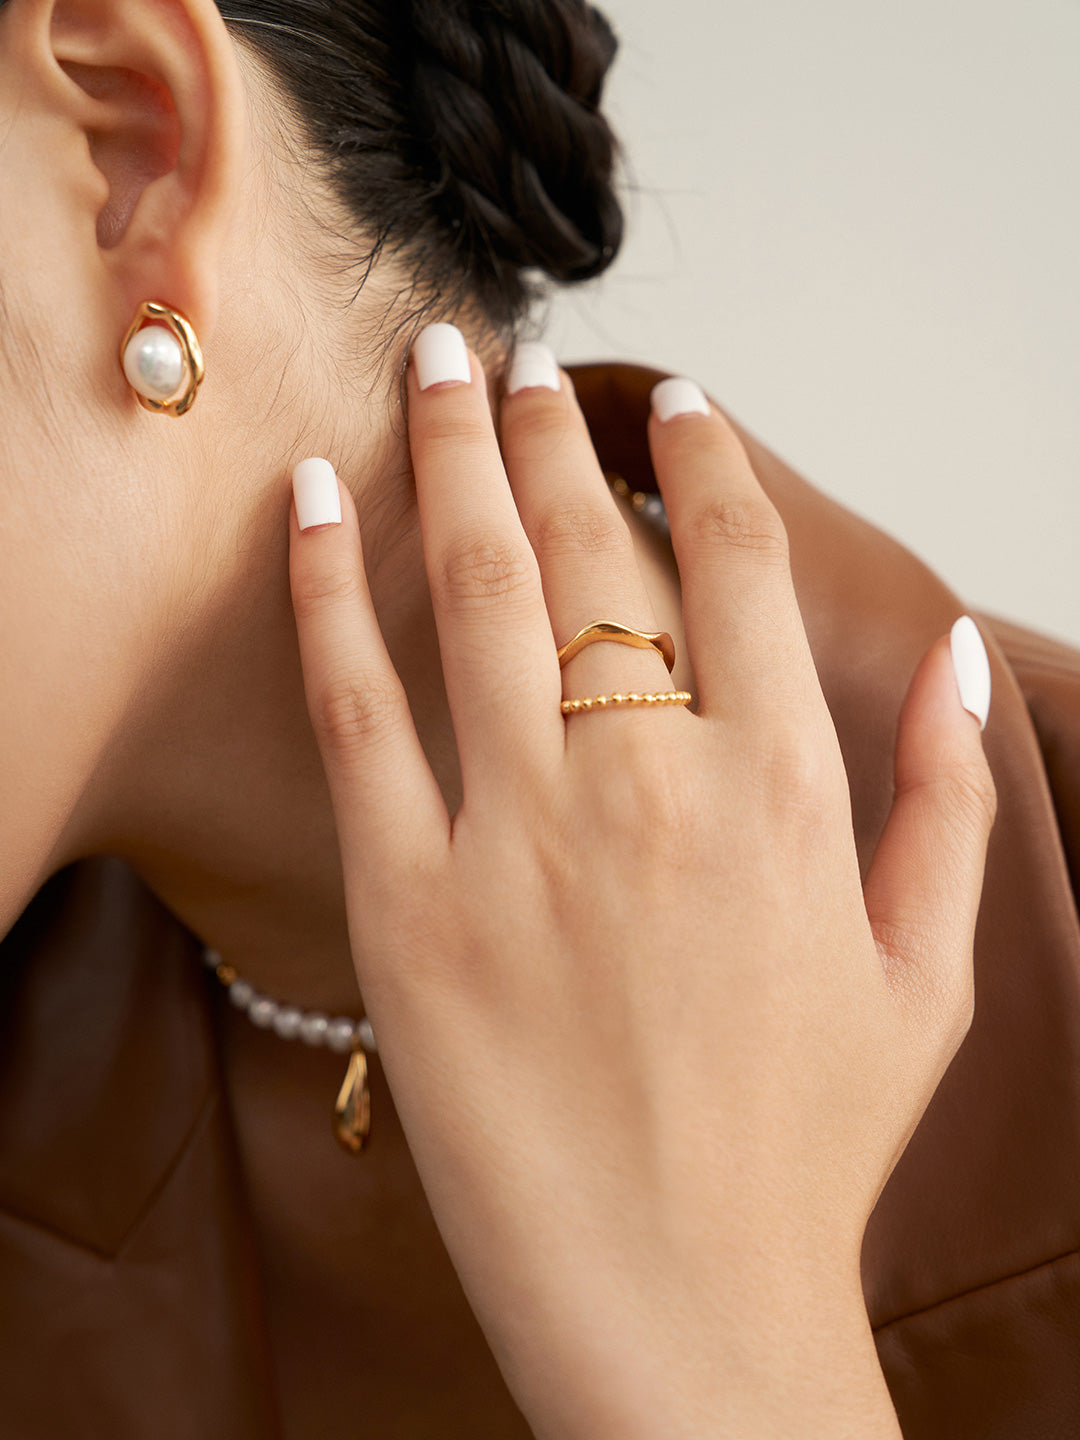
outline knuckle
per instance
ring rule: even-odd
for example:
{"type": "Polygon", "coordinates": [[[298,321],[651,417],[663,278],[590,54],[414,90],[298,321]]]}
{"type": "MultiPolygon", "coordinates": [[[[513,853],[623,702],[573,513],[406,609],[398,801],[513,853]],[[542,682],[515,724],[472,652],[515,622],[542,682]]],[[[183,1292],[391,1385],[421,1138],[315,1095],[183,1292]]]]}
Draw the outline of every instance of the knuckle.
{"type": "Polygon", "coordinates": [[[703,816],[700,793],[683,776],[678,778],[651,771],[643,777],[639,787],[639,812],[647,817],[649,846],[654,853],[658,850],[669,865],[680,866],[696,857],[698,845],[707,835],[707,828],[702,822],[703,816]]]}
{"type": "Polygon", "coordinates": [[[449,404],[438,404],[426,413],[418,423],[419,433],[428,445],[452,448],[457,456],[462,448],[486,452],[492,441],[491,431],[475,413],[457,403],[458,391],[456,387],[437,398],[449,400],[449,404]]]}
{"type": "Polygon", "coordinates": [[[807,728],[792,727],[778,731],[774,726],[763,746],[755,752],[755,761],[770,807],[774,812],[794,820],[820,822],[831,794],[835,771],[830,759],[822,746],[814,744],[812,734],[807,728]]]}
{"type": "Polygon", "coordinates": [[[305,575],[302,580],[293,584],[293,611],[303,620],[341,605],[359,603],[363,595],[363,589],[358,572],[351,568],[320,570],[305,575]]]}
{"type": "Polygon", "coordinates": [[[566,438],[571,421],[565,395],[543,388],[510,399],[517,399],[520,403],[507,406],[501,412],[501,430],[504,443],[510,445],[526,459],[537,459],[549,455],[566,438]]]}
{"type": "Polygon", "coordinates": [[[951,770],[942,786],[948,802],[958,812],[961,819],[969,821],[974,820],[989,831],[995,822],[997,810],[997,792],[988,764],[983,760],[966,762],[951,770]]]}
{"type": "Polygon", "coordinates": [[[940,1052],[939,1069],[944,1070],[954,1057],[969,1033],[974,1022],[976,1000],[973,964],[970,957],[966,965],[957,970],[946,968],[945,972],[937,975],[933,985],[931,1032],[936,1036],[936,1045],[940,1052]]]}
{"type": "Polygon", "coordinates": [[[637,742],[628,737],[620,743],[620,765],[613,771],[606,771],[594,799],[604,819],[604,828],[610,827],[621,834],[620,852],[639,878],[647,874],[658,876],[697,865],[700,851],[710,850],[713,838],[706,808],[702,803],[699,768],[688,765],[685,750],[676,744],[660,751],[653,737],[642,732],[637,742]]]}
{"type": "Polygon", "coordinates": [[[947,1039],[953,1053],[957,1051],[971,1030],[975,1016],[975,989],[972,965],[965,968],[963,979],[957,984],[950,1009],[950,1024],[948,1030],[947,1039]]]}
{"type": "Polygon", "coordinates": [[[686,534],[695,546],[706,548],[722,547],[733,551],[747,551],[769,561],[787,564],[789,559],[789,541],[787,532],[779,513],[763,493],[760,498],[719,497],[708,502],[688,517],[685,526],[686,534]]]}
{"type": "Polygon", "coordinates": [[[401,724],[408,705],[398,684],[386,677],[345,675],[322,690],[313,708],[312,718],[317,735],[339,753],[354,751],[397,729],[401,724]]]}
{"type": "Polygon", "coordinates": [[[506,602],[532,600],[538,581],[535,557],[508,537],[479,537],[448,549],[437,565],[434,588],[437,602],[449,608],[460,608],[495,600],[506,602]]]}
{"type": "Polygon", "coordinates": [[[633,541],[628,527],[618,512],[596,506],[580,505],[553,509],[540,516],[535,525],[535,547],[538,553],[552,559],[576,556],[589,557],[614,554],[625,559],[633,550],[633,541]]]}

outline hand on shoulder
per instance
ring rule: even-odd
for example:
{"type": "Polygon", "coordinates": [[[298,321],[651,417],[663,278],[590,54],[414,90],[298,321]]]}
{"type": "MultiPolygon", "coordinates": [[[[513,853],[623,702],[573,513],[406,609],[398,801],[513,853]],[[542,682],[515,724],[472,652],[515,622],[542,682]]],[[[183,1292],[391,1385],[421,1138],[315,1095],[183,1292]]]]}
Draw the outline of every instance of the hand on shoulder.
{"type": "Polygon", "coordinates": [[[671,674],[659,645],[591,642],[560,663],[558,649],[594,620],[612,621],[648,636],[660,630],[627,527],[600,469],[570,383],[535,347],[511,374],[496,440],[482,369],[453,326],[432,326],[418,338],[409,370],[408,419],[423,545],[462,773],[463,803],[452,817],[427,763],[369,601],[355,506],[339,481],[291,514],[291,580],[308,704],[334,797],[356,971],[401,1119],[442,1236],[510,1387],[538,1436],[899,1435],[862,1304],[858,1260],[867,1217],[972,1019],[972,944],[995,798],[979,735],[990,693],[978,630],[965,618],[923,656],[899,716],[895,802],[864,887],[855,854],[846,771],[795,600],[784,528],[731,426],[688,380],[657,386],[648,437],[682,579],[684,635],[696,685],[693,708],[670,700],[671,674]]]}

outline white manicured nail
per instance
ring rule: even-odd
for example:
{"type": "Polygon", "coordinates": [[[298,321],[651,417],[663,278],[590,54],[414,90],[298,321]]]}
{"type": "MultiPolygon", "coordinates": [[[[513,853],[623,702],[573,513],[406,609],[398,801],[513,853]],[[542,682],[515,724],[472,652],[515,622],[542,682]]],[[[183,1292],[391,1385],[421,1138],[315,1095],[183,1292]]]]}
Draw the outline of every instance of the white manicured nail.
{"type": "Polygon", "coordinates": [[[341,523],[340,497],[336,472],[329,462],[321,458],[309,458],[298,463],[293,470],[293,488],[299,527],[302,532],[320,524],[341,523]]]}
{"type": "Polygon", "coordinates": [[[979,720],[981,730],[985,728],[990,706],[991,692],[991,673],[986,649],[977,625],[969,615],[963,615],[956,620],[950,632],[951,653],[962,705],[979,720]]]}
{"type": "Polygon", "coordinates": [[[707,415],[711,413],[708,401],[700,386],[693,379],[672,376],[660,381],[651,392],[651,405],[654,413],[660,421],[665,422],[678,416],[694,413],[707,415]]]}
{"type": "Polygon", "coordinates": [[[561,388],[556,357],[547,345],[538,341],[525,341],[519,343],[514,350],[505,388],[506,394],[512,395],[523,389],[533,387],[545,387],[558,392],[561,388]]]}
{"type": "Polygon", "coordinates": [[[413,346],[419,389],[424,390],[434,385],[450,381],[471,382],[471,374],[466,344],[463,334],[455,325],[444,321],[427,325],[417,336],[413,346]]]}

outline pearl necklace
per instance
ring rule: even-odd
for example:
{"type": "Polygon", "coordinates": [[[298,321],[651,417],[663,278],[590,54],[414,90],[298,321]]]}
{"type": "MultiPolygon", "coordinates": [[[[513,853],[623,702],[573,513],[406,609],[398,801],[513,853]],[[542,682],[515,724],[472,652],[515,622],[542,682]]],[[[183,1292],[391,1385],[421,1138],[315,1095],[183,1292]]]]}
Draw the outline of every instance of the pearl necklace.
{"type": "Polygon", "coordinates": [[[220,952],[208,946],[204,948],[204,963],[227,989],[230,1002],[260,1029],[271,1029],[282,1039],[300,1039],[311,1047],[325,1046],[336,1053],[351,1052],[345,1076],[339,1091],[333,1114],[333,1133],[341,1145],[351,1154],[358,1154],[364,1147],[370,1128],[370,1095],[367,1082],[366,1053],[377,1055],[377,1046],[370,1022],[366,1017],[356,1021],[347,1016],[331,1017],[321,1010],[303,1010],[294,1005],[282,1003],[256,991],[253,985],[239,976],[234,968],[223,961],[220,952]]]}
{"type": "MultiPolygon", "coordinates": [[[[305,1010],[262,994],[225,962],[218,951],[206,945],[203,962],[227,990],[231,1004],[244,1013],[255,1026],[288,1040],[298,1038],[311,1047],[323,1046],[336,1053],[351,1055],[333,1111],[333,1133],[344,1149],[355,1156],[363,1150],[370,1131],[370,1098],[366,1055],[378,1055],[377,1044],[368,1018],[356,1020],[346,1016],[331,1017],[321,1010],[305,1010]]],[[[644,514],[664,536],[670,534],[665,508],[659,495],[632,491],[623,477],[607,472],[606,477],[614,493],[629,502],[634,510],[644,514]]]]}

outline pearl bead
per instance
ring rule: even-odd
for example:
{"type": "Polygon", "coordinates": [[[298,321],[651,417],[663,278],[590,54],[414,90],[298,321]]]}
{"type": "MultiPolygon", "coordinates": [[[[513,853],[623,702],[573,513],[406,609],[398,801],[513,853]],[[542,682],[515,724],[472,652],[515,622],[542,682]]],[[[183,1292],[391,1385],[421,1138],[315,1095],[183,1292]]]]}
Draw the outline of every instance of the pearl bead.
{"type": "Polygon", "coordinates": [[[339,1053],[349,1052],[353,1045],[355,1030],[354,1023],[347,1017],[337,1017],[329,1022],[326,1034],[326,1044],[332,1050],[339,1053]]]}
{"type": "Polygon", "coordinates": [[[329,1020],[325,1013],[317,1011],[312,1011],[303,1016],[300,1026],[300,1036],[305,1043],[315,1046],[325,1043],[329,1020]]]}
{"type": "Polygon", "coordinates": [[[248,982],[243,980],[236,980],[229,988],[229,998],[232,1004],[239,1009],[247,1009],[255,995],[254,987],[248,982]]]}
{"type": "Polygon", "coordinates": [[[299,1033],[304,1013],[296,1006],[286,1005],[279,1007],[272,1021],[274,1030],[281,1038],[290,1039],[295,1038],[299,1033]]]}
{"type": "Polygon", "coordinates": [[[133,388],[147,398],[163,401],[172,397],[180,387],[184,376],[184,357],[179,343],[171,331],[160,325],[150,325],[138,331],[128,344],[124,354],[124,369],[126,377],[133,388]]]}
{"type": "Polygon", "coordinates": [[[248,1009],[248,1015],[253,1024],[260,1028],[270,1028],[278,1009],[277,1002],[265,996],[258,996],[250,1002],[248,1009]]]}
{"type": "MultiPolygon", "coordinates": [[[[298,1006],[277,1001],[256,991],[250,982],[239,978],[225,981],[232,1005],[247,1012],[250,1019],[258,1028],[271,1029],[281,1038],[289,1040],[299,1037],[311,1046],[325,1045],[335,1052],[346,1053],[358,1045],[370,1054],[377,1055],[378,1048],[370,1022],[366,1017],[355,1022],[347,1016],[329,1017],[322,1011],[305,1012],[298,1006]]],[[[231,968],[223,963],[220,952],[205,946],[204,964],[217,971],[219,979],[231,968]]]]}

